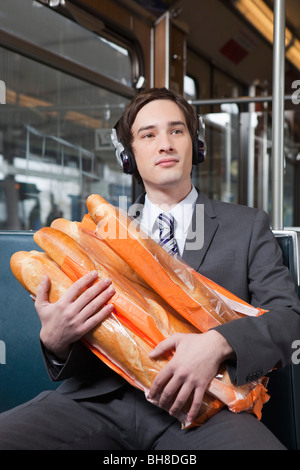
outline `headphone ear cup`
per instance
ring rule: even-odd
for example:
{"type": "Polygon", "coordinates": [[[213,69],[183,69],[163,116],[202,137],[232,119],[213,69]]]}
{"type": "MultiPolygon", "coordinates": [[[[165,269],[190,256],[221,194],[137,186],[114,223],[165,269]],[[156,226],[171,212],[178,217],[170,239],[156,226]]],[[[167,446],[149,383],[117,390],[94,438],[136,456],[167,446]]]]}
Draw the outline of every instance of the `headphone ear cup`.
{"type": "Polygon", "coordinates": [[[193,165],[197,165],[203,162],[205,158],[206,152],[205,130],[205,125],[202,116],[198,115],[198,128],[197,135],[194,140],[193,145],[193,165]]]}
{"type": "Polygon", "coordinates": [[[198,137],[194,139],[193,146],[193,165],[197,165],[203,162],[205,158],[206,148],[205,149],[205,144],[201,139],[200,141],[199,135],[198,137]]]}
{"type": "Polygon", "coordinates": [[[124,173],[129,174],[133,174],[137,169],[134,156],[131,151],[124,147],[120,140],[118,138],[117,132],[118,122],[114,128],[112,128],[111,137],[111,141],[115,150],[115,155],[117,160],[119,164],[122,168],[124,173]]]}
{"type": "Polygon", "coordinates": [[[132,152],[125,148],[124,149],[120,155],[122,163],[123,172],[126,174],[133,174],[137,169],[135,159],[132,153],[132,152]]]}

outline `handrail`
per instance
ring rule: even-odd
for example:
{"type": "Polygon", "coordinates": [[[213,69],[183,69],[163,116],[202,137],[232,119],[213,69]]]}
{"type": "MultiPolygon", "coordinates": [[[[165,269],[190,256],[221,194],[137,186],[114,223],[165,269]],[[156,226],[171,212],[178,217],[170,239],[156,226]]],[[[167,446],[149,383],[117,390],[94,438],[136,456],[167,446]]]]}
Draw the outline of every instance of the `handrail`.
{"type": "MultiPolygon", "coordinates": [[[[273,96],[257,96],[253,97],[249,96],[245,96],[243,97],[221,98],[211,99],[207,99],[189,100],[190,104],[195,106],[200,105],[215,105],[231,103],[242,104],[247,104],[261,102],[272,102],[273,100],[273,96]]],[[[293,96],[294,95],[285,95],[284,98],[285,101],[292,100],[293,96]]]]}

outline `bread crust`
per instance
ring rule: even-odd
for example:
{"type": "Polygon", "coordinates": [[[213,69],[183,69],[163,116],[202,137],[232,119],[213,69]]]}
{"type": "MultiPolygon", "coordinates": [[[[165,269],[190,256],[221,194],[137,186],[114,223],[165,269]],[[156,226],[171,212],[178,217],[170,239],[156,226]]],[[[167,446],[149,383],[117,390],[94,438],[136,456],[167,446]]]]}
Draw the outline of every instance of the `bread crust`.
{"type": "Polygon", "coordinates": [[[45,253],[33,250],[29,252],[20,251],[13,254],[10,261],[10,266],[13,273],[20,283],[28,292],[36,297],[37,289],[44,276],[47,275],[50,279],[49,302],[56,302],[72,284],[72,281],[64,274],[56,263],[45,253]]]}

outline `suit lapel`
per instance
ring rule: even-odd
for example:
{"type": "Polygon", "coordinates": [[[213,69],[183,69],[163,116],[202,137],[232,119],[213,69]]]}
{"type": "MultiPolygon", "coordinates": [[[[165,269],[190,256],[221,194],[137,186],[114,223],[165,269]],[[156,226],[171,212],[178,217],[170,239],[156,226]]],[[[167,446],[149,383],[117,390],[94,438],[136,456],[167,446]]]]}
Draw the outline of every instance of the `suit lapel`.
{"type": "MultiPolygon", "coordinates": [[[[216,218],[215,213],[210,201],[207,197],[200,193],[199,194],[196,204],[204,204],[204,237],[203,244],[202,248],[195,250],[185,247],[182,258],[190,266],[197,271],[201,265],[203,261],[205,255],[209,247],[218,227],[219,223],[216,218]]],[[[189,229],[189,235],[193,231],[196,226],[196,211],[194,211],[191,225],[189,229]]]]}

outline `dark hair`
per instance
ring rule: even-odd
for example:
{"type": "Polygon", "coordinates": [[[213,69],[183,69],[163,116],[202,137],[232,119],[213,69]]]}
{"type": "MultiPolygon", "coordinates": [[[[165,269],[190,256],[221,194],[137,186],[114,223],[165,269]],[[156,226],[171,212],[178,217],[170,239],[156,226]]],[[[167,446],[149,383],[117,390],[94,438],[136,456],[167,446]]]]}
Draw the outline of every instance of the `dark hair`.
{"type": "Polygon", "coordinates": [[[197,119],[197,115],[193,106],[188,103],[184,97],[165,88],[151,88],[136,95],[133,99],[127,106],[123,114],[118,123],[117,134],[124,147],[128,149],[132,152],[132,142],[133,138],[132,131],[132,126],[139,111],[147,104],[155,100],[171,100],[177,104],[184,114],[188,129],[193,141],[197,135],[198,124],[197,119]]]}

